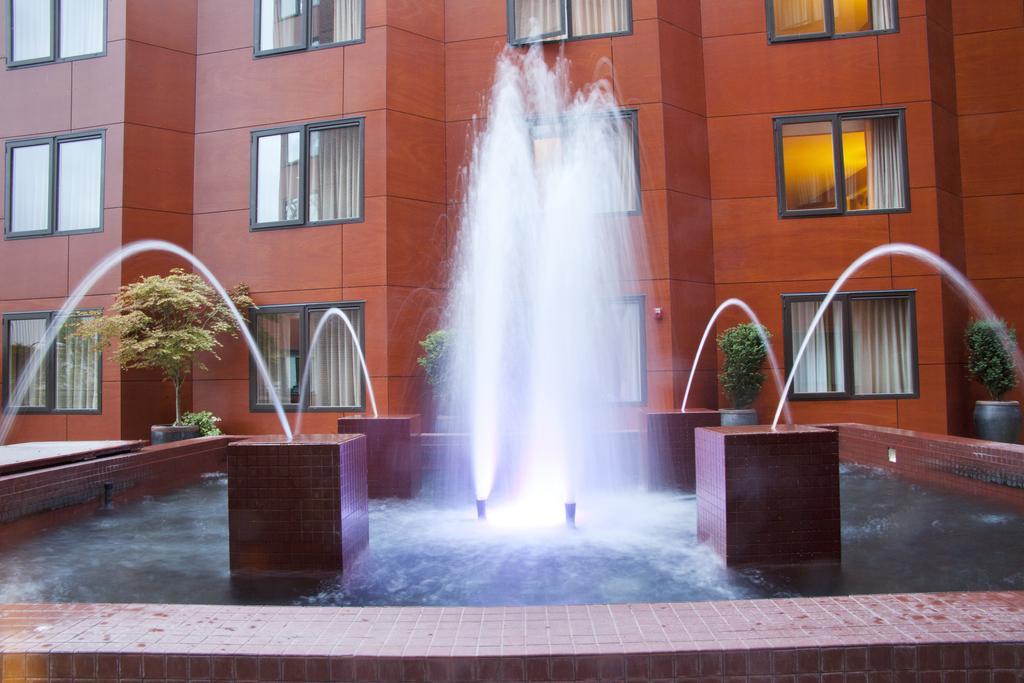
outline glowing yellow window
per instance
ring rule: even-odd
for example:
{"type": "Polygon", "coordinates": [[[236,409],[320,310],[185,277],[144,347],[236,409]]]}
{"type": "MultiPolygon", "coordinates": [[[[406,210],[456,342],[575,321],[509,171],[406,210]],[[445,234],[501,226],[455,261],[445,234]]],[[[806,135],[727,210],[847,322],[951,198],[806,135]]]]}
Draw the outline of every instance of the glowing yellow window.
{"type": "Polygon", "coordinates": [[[833,124],[830,120],[818,122],[785,124],[782,128],[782,156],[785,187],[785,209],[791,211],[837,209],[833,124]]]}
{"type": "Polygon", "coordinates": [[[877,31],[890,31],[896,29],[897,9],[895,0],[771,0],[772,16],[772,36],[778,39],[788,39],[804,37],[825,37],[877,31]]]}

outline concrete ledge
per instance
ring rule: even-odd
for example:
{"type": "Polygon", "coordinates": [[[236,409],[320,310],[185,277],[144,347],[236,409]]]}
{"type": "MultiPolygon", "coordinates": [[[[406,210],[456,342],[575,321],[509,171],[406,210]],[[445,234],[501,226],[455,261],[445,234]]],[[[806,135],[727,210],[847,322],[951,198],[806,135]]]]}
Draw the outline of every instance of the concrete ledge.
{"type": "Polygon", "coordinates": [[[368,543],[368,513],[366,483],[366,438],[360,435],[300,435],[290,442],[281,437],[259,437],[235,443],[228,447],[228,500],[230,565],[233,574],[253,574],[279,572],[330,573],[340,571],[351,564],[368,543]]]}
{"type": "Polygon", "coordinates": [[[766,426],[701,428],[696,431],[696,442],[698,538],[711,546],[727,565],[774,565],[816,562],[839,562],[841,558],[841,537],[838,452],[838,436],[835,431],[812,427],[794,426],[772,431],[766,426]]]}
{"type": "Polygon", "coordinates": [[[0,605],[0,678],[5,681],[408,681],[683,681],[697,683],[899,683],[960,682],[1018,683],[1024,671],[1024,592],[890,595],[670,604],[469,608],[308,608],[140,605],[0,605]]]}

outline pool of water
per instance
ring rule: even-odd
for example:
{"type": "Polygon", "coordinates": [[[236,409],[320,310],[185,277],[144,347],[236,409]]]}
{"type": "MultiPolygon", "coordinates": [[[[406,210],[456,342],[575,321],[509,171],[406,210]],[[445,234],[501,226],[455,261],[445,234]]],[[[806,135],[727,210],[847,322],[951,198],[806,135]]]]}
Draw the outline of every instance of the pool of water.
{"type": "Polygon", "coordinates": [[[978,499],[919,487],[877,469],[842,466],[843,565],[782,571],[728,570],[696,538],[696,502],[693,496],[663,493],[639,493],[605,499],[579,510],[577,531],[559,526],[519,526],[515,515],[494,510],[488,523],[477,523],[474,509],[444,507],[430,501],[370,501],[370,547],[344,576],[322,582],[281,579],[233,581],[228,566],[226,478],[212,474],[199,485],[76,518],[5,546],[0,553],[0,602],[113,602],[335,605],[523,605],[678,601],[893,592],[1024,589],[1024,515],[978,499]]]}

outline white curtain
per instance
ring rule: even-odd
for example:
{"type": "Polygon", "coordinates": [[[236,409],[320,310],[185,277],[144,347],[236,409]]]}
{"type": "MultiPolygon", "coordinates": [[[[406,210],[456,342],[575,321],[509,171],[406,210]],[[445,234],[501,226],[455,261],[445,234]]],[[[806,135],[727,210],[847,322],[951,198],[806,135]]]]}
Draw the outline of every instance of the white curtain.
{"type": "Polygon", "coordinates": [[[612,384],[612,400],[619,402],[640,402],[643,398],[643,386],[645,366],[644,361],[645,355],[643,326],[644,318],[641,300],[630,300],[613,304],[611,312],[618,335],[620,353],[617,364],[613,369],[612,384]]]}
{"type": "Polygon", "coordinates": [[[824,17],[824,0],[774,0],[774,30],[777,35],[787,35],[822,32],[825,28],[824,17]]]}
{"type": "Polygon", "coordinates": [[[49,185],[50,179],[50,145],[44,144],[35,146],[17,147],[13,149],[11,188],[11,232],[17,233],[49,229],[50,201],[49,185]]]}
{"type": "MultiPolygon", "coordinates": [[[[358,406],[361,400],[362,374],[361,365],[354,341],[345,323],[334,315],[325,323],[316,347],[310,349],[307,361],[310,365],[310,388],[309,405],[315,407],[332,407],[341,408],[358,406]]],[[[357,334],[362,334],[362,313],[356,309],[344,310],[357,334]]],[[[309,333],[311,341],[324,315],[323,310],[309,313],[309,333]]]]}
{"type": "Polygon", "coordinates": [[[871,6],[873,26],[874,30],[890,30],[895,28],[896,12],[896,0],[871,0],[871,6]]]}
{"type": "Polygon", "coordinates": [[[104,4],[106,0],[60,0],[60,57],[65,58],[102,52],[104,48],[104,4]]]}
{"type": "Polygon", "coordinates": [[[912,393],[912,370],[910,302],[905,298],[855,300],[851,301],[853,359],[855,392],[859,395],[912,393]]]}
{"type": "MultiPolygon", "coordinates": [[[[35,318],[33,319],[18,319],[9,321],[7,345],[8,344],[10,369],[9,374],[8,398],[13,399],[17,384],[26,371],[33,353],[39,348],[48,324],[48,318],[35,318]]],[[[47,363],[43,362],[35,376],[31,380],[27,391],[19,407],[28,408],[47,408],[47,363]]]]}
{"type": "Polygon", "coordinates": [[[904,208],[905,184],[903,149],[900,139],[898,117],[865,119],[865,137],[867,153],[867,181],[870,209],[893,209],[904,208]]]}
{"type": "Polygon", "coordinates": [[[48,0],[13,0],[13,14],[11,22],[13,38],[12,53],[13,61],[18,62],[51,57],[52,24],[51,5],[48,0]]]}
{"type": "Polygon", "coordinates": [[[56,343],[56,410],[95,410],[99,408],[100,388],[99,382],[101,357],[96,338],[79,337],[72,334],[79,321],[72,317],[63,327],[56,343]]]}
{"type": "Polygon", "coordinates": [[[362,192],[362,176],[360,166],[360,129],[356,125],[337,128],[311,131],[310,139],[309,221],[340,220],[359,217],[362,192]]]}
{"type": "MultiPolygon", "coordinates": [[[[815,329],[800,364],[797,368],[794,381],[794,392],[798,394],[844,392],[843,322],[840,307],[833,304],[815,329]]],[[[791,357],[795,359],[803,340],[820,305],[821,301],[805,301],[790,303],[791,330],[790,337],[791,357]]]]}
{"type": "Polygon", "coordinates": [[[298,45],[302,42],[304,31],[304,16],[302,12],[302,0],[261,0],[260,9],[260,50],[270,50],[298,45]]]}
{"type": "Polygon", "coordinates": [[[618,137],[615,153],[617,169],[619,196],[613,205],[613,210],[625,212],[637,210],[639,206],[639,184],[637,160],[636,139],[634,128],[634,120],[632,116],[623,116],[616,119],[618,137]]]}
{"type": "Polygon", "coordinates": [[[295,384],[295,360],[298,350],[298,313],[258,313],[256,319],[256,338],[257,344],[266,362],[273,386],[269,387],[257,377],[256,403],[260,405],[271,405],[274,393],[283,404],[293,403],[292,389],[295,384]]]}
{"type": "Polygon", "coordinates": [[[261,224],[297,219],[299,203],[300,133],[295,132],[287,134],[264,136],[257,140],[257,222],[261,224]]]}
{"type": "Polygon", "coordinates": [[[515,22],[515,38],[520,41],[545,35],[563,36],[565,32],[565,0],[515,0],[514,18],[515,22]]]}
{"type": "Polygon", "coordinates": [[[629,31],[628,0],[572,0],[572,36],[582,36],[622,32],[629,31]]]}
{"type": "Polygon", "coordinates": [[[93,229],[101,227],[102,207],[101,185],[103,141],[99,138],[62,142],[58,146],[58,217],[57,230],[93,229]]]}
{"type": "Polygon", "coordinates": [[[311,41],[314,46],[353,41],[359,39],[362,34],[362,0],[313,0],[311,10],[312,31],[311,41]]]}

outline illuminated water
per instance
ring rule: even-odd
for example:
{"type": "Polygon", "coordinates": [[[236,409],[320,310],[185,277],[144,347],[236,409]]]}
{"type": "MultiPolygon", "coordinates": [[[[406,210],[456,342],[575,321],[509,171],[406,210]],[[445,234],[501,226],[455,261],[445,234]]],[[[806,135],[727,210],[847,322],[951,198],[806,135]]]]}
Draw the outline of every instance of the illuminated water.
{"type": "Polygon", "coordinates": [[[340,605],[523,605],[735,599],[803,595],[964,590],[1022,590],[1024,580],[1024,516],[995,504],[915,486],[876,469],[842,467],[843,567],[775,573],[727,571],[695,538],[695,499],[677,494],[636,494],[613,498],[604,510],[580,510],[576,532],[560,526],[523,527],[497,519],[484,526],[474,521],[472,509],[439,507],[429,499],[410,501],[371,501],[370,546],[345,578],[324,582],[296,582],[278,578],[255,584],[232,583],[228,570],[226,483],[222,477],[210,478],[201,485],[122,506],[33,534],[29,540],[5,544],[0,560],[0,603],[35,601],[340,605]]]}

